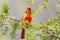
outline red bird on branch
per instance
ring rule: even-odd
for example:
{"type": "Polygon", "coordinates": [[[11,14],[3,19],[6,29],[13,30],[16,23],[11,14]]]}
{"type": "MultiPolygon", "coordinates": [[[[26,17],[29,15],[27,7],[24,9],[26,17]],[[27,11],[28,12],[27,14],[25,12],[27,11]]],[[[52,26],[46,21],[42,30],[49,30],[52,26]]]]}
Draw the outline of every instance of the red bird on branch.
{"type": "MultiPolygon", "coordinates": [[[[25,14],[24,15],[22,19],[23,23],[23,25],[26,25],[27,23],[32,21],[32,15],[31,10],[33,9],[29,8],[26,8],[25,14]]],[[[25,36],[25,28],[22,28],[21,37],[23,40],[25,36]]]]}
{"type": "Polygon", "coordinates": [[[32,15],[31,10],[33,9],[29,8],[26,8],[25,14],[24,15],[22,19],[23,20],[23,24],[27,24],[25,23],[30,22],[32,21],[32,15]]]}

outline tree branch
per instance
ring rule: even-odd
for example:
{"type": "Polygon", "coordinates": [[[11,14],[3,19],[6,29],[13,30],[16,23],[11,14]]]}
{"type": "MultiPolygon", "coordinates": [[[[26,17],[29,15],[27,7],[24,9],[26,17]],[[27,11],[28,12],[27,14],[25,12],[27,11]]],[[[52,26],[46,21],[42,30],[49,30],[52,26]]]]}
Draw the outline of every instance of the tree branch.
{"type": "Polygon", "coordinates": [[[51,36],[53,36],[60,39],[60,37],[58,35],[52,34],[49,32],[48,32],[44,31],[51,36]]]}

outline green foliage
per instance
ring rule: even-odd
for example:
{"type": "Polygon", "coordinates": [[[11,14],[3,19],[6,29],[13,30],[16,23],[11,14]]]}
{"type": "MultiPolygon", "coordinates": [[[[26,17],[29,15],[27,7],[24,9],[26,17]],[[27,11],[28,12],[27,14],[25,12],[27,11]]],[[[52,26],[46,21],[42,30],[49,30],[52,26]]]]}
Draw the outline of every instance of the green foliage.
{"type": "Polygon", "coordinates": [[[0,19],[0,27],[2,27],[4,20],[2,19],[0,19]]]}
{"type": "MultiPolygon", "coordinates": [[[[53,36],[51,36],[48,34],[43,30],[42,31],[40,36],[41,38],[41,40],[57,40],[57,38],[53,36]]],[[[58,40],[59,40],[59,39],[58,38],[58,40]]]]}
{"type": "Polygon", "coordinates": [[[9,11],[8,5],[5,1],[2,5],[2,12],[0,12],[0,26],[1,28],[3,24],[5,19],[6,19],[6,17],[8,14],[8,9],[9,11]]]}
{"type": "Polygon", "coordinates": [[[47,23],[45,22],[41,22],[39,26],[39,29],[42,29],[46,27],[47,25],[47,23]]]}
{"type": "Polygon", "coordinates": [[[8,30],[8,26],[6,26],[4,32],[3,30],[2,34],[6,35],[6,34],[8,30]]]}
{"type": "Polygon", "coordinates": [[[2,6],[2,12],[8,14],[8,12],[9,8],[7,3],[5,1],[2,6]]]}
{"type": "MultiPolygon", "coordinates": [[[[41,23],[39,27],[39,28],[43,30],[41,33],[41,35],[40,35],[42,40],[58,40],[56,39],[60,40],[60,39],[56,38],[57,37],[49,36],[45,31],[45,30],[51,33],[52,34],[59,35],[60,33],[60,15],[59,17],[60,14],[58,12],[59,16],[58,14],[57,17],[52,17],[49,19],[47,20],[49,21],[43,22],[41,23]],[[45,29],[48,28],[48,30],[45,29]]],[[[41,30],[40,29],[40,31],[41,31],[41,30]]]]}
{"type": "Polygon", "coordinates": [[[42,5],[39,5],[36,9],[35,7],[32,11],[32,14],[41,13],[42,13],[44,8],[47,8],[48,4],[48,0],[42,0],[44,1],[40,4],[42,5]]]}
{"type": "MultiPolygon", "coordinates": [[[[33,21],[30,23],[29,22],[25,25],[22,24],[22,20],[19,21],[19,22],[15,21],[15,20],[11,19],[9,21],[11,23],[11,26],[12,26],[12,30],[10,34],[13,39],[15,37],[15,33],[18,28],[23,28],[24,27],[26,29],[26,32],[25,32],[25,40],[36,40],[36,37],[38,33],[37,31],[39,31],[39,36],[41,37],[41,40],[60,40],[60,39],[56,38],[56,37],[54,37],[47,34],[46,31],[49,31],[51,34],[59,35],[60,34],[60,12],[57,12],[58,15],[57,15],[57,17],[51,17],[51,18],[49,18],[46,22],[41,22],[40,25],[38,25],[35,23],[35,21],[33,21]],[[48,28],[48,30],[45,29],[48,28]],[[36,30],[38,30],[36,31],[36,30]],[[46,30],[46,31],[45,31],[46,30]],[[41,32],[41,33],[40,33],[41,32]]],[[[6,17],[7,14],[8,14],[8,11],[9,11],[9,7],[8,7],[7,3],[4,2],[2,6],[2,13],[0,13],[0,26],[2,26],[4,22],[4,19],[8,19],[6,17]]],[[[43,8],[47,8],[47,5],[48,5],[48,0],[44,0],[41,5],[39,7],[32,10],[32,13],[42,12],[43,8]]],[[[6,35],[6,32],[7,32],[8,28],[6,27],[6,29],[2,32],[2,34],[6,35]]]]}
{"type": "Polygon", "coordinates": [[[4,19],[5,18],[5,14],[4,13],[0,13],[0,18],[4,19]]]}
{"type": "Polygon", "coordinates": [[[38,12],[40,12],[41,13],[45,7],[46,9],[48,5],[48,0],[43,0],[42,4],[37,8],[38,12]]]}
{"type": "Polygon", "coordinates": [[[4,13],[0,13],[0,27],[2,27],[5,17],[5,14],[4,13]]]}
{"type": "Polygon", "coordinates": [[[8,30],[8,26],[6,26],[4,31],[3,32],[3,33],[5,36],[8,30]]]}
{"type": "Polygon", "coordinates": [[[7,25],[4,30],[0,32],[0,40],[13,40],[8,36],[7,38],[7,34],[6,36],[8,29],[7,25]]]}
{"type": "Polygon", "coordinates": [[[12,30],[10,34],[13,39],[15,36],[15,32],[17,29],[19,25],[17,21],[12,20],[11,22],[12,28],[12,30]]]}
{"type": "Polygon", "coordinates": [[[58,0],[56,0],[56,6],[60,8],[60,1],[58,0]]]}
{"type": "Polygon", "coordinates": [[[25,35],[25,39],[23,40],[36,40],[36,34],[34,32],[33,34],[34,30],[32,29],[26,29],[25,35]]]}

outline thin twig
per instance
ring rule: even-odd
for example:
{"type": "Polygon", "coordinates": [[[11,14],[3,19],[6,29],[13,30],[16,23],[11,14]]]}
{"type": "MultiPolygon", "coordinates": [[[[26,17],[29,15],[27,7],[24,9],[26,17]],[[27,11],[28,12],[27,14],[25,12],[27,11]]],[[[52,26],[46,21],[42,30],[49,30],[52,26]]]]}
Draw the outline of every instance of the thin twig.
{"type": "Polygon", "coordinates": [[[13,17],[10,17],[9,15],[5,17],[8,18],[12,20],[19,21],[17,22],[21,21],[13,17]]]}
{"type": "Polygon", "coordinates": [[[53,36],[60,39],[60,37],[57,36],[59,35],[52,34],[49,32],[45,32],[51,36],[53,36]]]}

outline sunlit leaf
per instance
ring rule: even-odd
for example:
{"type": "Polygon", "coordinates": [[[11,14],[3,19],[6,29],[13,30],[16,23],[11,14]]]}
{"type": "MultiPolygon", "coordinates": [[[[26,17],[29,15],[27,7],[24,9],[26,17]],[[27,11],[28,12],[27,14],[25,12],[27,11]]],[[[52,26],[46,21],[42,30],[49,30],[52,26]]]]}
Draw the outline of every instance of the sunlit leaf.
{"type": "Polygon", "coordinates": [[[2,12],[8,14],[8,12],[9,8],[7,3],[5,1],[2,6],[2,12]]]}

